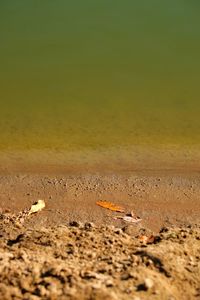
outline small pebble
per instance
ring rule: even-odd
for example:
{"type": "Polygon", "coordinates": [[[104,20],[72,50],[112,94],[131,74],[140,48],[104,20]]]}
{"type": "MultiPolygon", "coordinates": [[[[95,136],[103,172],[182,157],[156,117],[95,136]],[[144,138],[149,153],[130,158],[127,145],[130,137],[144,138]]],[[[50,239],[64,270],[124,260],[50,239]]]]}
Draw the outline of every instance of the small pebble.
{"type": "Polygon", "coordinates": [[[80,226],[79,222],[75,221],[71,221],[70,223],[69,221],[69,226],[74,227],[79,227],[80,226]]]}
{"type": "Polygon", "coordinates": [[[152,288],[154,285],[154,283],[152,279],[148,278],[146,278],[144,282],[144,286],[145,286],[147,290],[152,288]]]}

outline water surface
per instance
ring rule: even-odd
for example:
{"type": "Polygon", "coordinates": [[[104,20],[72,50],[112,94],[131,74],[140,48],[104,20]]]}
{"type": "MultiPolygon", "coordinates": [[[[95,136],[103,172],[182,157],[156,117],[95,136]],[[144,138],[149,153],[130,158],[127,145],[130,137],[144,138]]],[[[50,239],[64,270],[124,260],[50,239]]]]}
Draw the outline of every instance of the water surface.
{"type": "Polygon", "coordinates": [[[136,146],[161,148],[166,147],[198,148],[200,144],[200,87],[199,83],[200,77],[200,3],[196,1],[186,1],[170,0],[166,1],[150,0],[139,1],[131,0],[120,1],[96,0],[57,1],[21,0],[1,0],[0,6],[0,151],[62,151],[66,154],[75,151],[101,151],[100,149],[126,149],[136,146]]]}

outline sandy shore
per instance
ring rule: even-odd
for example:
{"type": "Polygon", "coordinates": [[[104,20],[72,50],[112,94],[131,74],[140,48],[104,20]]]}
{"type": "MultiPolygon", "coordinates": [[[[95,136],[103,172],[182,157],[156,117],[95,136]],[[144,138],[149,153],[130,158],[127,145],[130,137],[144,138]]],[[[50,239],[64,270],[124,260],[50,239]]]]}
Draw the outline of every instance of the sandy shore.
{"type": "Polygon", "coordinates": [[[23,174],[2,174],[0,178],[0,209],[3,211],[7,209],[14,213],[22,210],[28,207],[34,202],[39,199],[45,200],[46,204],[45,210],[41,212],[36,221],[32,220],[34,226],[41,226],[61,224],[66,224],[70,221],[75,220],[83,222],[94,222],[97,224],[108,224],[116,226],[122,226],[127,225],[120,220],[115,220],[113,217],[115,214],[97,206],[96,201],[103,200],[110,201],[124,206],[127,213],[132,211],[143,220],[133,228],[139,228],[143,227],[158,232],[162,226],[175,225],[194,224],[199,223],[200,215],[200,177],[198,173],[190,174],[166,172],[150,172],[111,174],[84,174],[80,175],[76,174],[67,175],[23,174]]]}
{"type": "Polygon", "coordinates": [[[69,174],[21,173],[2,173],[0,177],[0,206],[1,212],[0,225],[1,229],[0,250],[0,299],[69,299],[73,300],[84,299],[131,300],[154,299],[200,299],[199,271],[200,267],[200,231],[199,227],[200,215],[200,177],[198,173],[190,173],[166,171],[143,171],[132,173],[107,173],[69,174]],[[130,224],[114,217],[119,214],[95,205],[98,200],[107,200],[124,207],[126,213],[132,211],[143,220],[136,224],[130,224]],[[38,199],[45,199],[46,206],[42,211],[23,219],[22,223],[16,222],[20,212],[29,207],[38,199]],[[139,236],[154,236],[153,242],[149,244],[141,242],[139,236]]]}

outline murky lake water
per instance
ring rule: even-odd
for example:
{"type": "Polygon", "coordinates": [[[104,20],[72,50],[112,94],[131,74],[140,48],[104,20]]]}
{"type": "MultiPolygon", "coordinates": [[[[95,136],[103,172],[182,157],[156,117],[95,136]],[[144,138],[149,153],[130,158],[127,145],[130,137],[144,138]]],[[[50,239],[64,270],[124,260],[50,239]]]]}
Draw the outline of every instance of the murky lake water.
{"type": "Polygon", "coordinates": [[[0,6],[0,151],[18,150],[63,151],[82,151],[104,149],[142,145],[161,147],[165,146],[200,146],[200,2],[171,0],[166,1],[150,0],[141,1],[129,0],[123,1],[91,0],[63,1],[13,0],[7,1],[1,0],[0,6]]]}

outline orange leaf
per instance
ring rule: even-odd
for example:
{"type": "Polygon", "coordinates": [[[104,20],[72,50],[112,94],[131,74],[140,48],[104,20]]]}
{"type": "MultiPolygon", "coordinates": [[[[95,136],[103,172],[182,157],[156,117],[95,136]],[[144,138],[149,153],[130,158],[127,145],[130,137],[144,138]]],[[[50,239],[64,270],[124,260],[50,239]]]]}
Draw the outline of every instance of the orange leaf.
{"type": "Polygon", "coordinates": [[[97,201],[96,204],[104,208],[108,209],[112,211],[120,212],[124,212],[124,208],[115,204],[111,202],[105,201],[97,201]]]}

